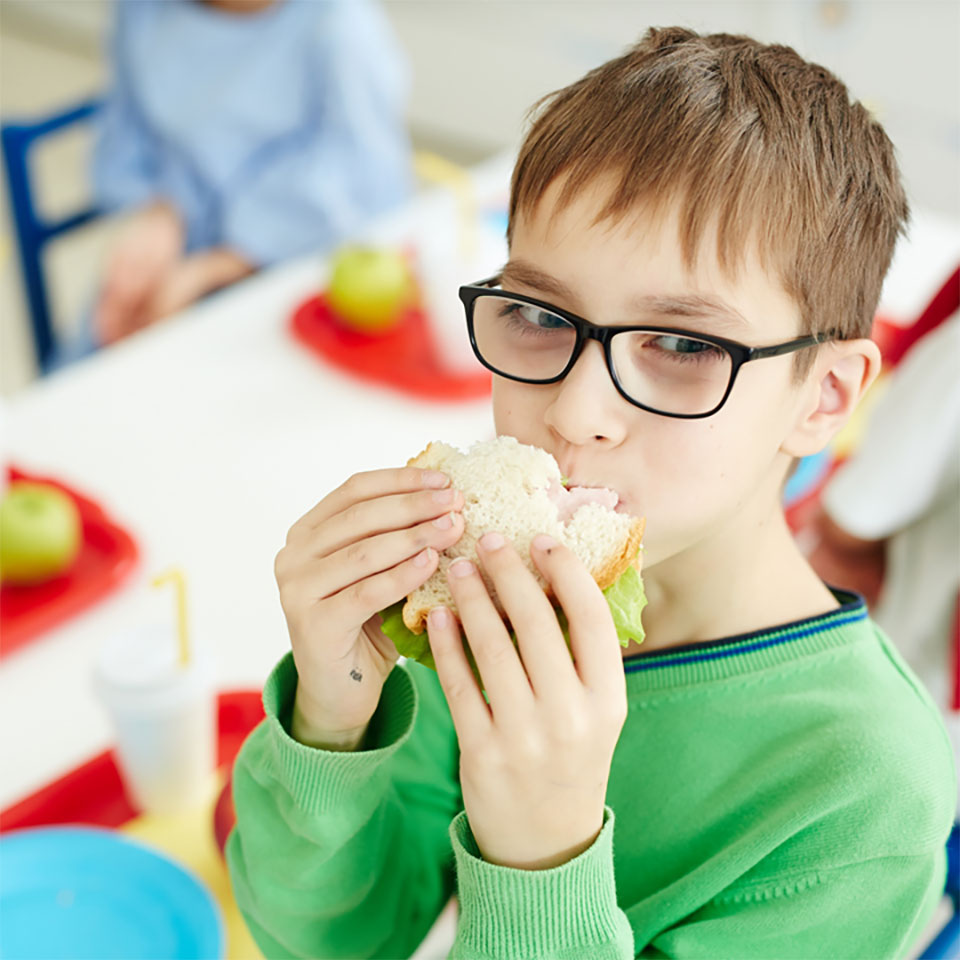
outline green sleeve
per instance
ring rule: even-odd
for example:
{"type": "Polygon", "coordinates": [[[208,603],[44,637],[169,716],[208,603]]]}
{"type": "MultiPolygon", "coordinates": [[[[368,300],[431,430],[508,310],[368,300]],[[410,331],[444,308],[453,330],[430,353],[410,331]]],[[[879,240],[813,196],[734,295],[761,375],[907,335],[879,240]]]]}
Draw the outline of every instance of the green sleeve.
{"type": "Polygon", "coordinates": [[[681,958],[685,960],[806,960],[814,957],[838,960],[899,960],[917,951],[918,942],[942,895],[946,866],[944,849],[928,856],[884,857],[815,873],[802,879],[730,891],[717,897],[683,921],[660,933],[637,955],[641,958],[681,958]]]}
{"type": "Polygon", "coordinates": [[[237,819],[226,846],[226,857],[235,898],[255,941],[267,957],[341,958],[408,957],[416,950],[453,892],[453,860],[447,832],[452,818],[462,808],[455,734],[448,713],[445,725],[436,692],[416,674],[427,669],[416,664],[398,663],[387,678],[362,749],[355,752],[326,751],[299,744],[287,732],[298,675],[289,652],[271,673],[264,690],[265,720],[246,738],[233,771],[233,795],[237,819]]]}
{"type": "Polygon", "coordinates": [[[634,940],[631,926],[624,912],[618,907],[613,864],[614,811],[605,804],[603,827],[591,846],[567,863],[546,870],[524,870],[487,863],[481,858],[465,812],[460,813],[449,826],[455,858],[460,916],[455,941],[447,960],[583,960],[633,960],[634,940]]]}

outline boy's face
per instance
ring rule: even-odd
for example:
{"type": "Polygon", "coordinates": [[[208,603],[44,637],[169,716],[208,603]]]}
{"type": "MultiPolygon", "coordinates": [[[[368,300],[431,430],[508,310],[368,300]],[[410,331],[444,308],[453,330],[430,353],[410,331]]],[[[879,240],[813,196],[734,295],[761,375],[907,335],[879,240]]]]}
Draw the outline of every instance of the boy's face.
{"type": "MultiPolygon", "coordinates": [[[[776,508],[785,471],[793,458],[780,447],[807,401],[791,380],[793,353],[744,364],[724,406],[709,418],[684,420],[651,413],[627,403],[612,384],[599,342],[589,340],[568,376],[556,384],[531,385],[494,376],[493,402],[496,431],[545,448],[555,455],[564,474],[580,485],[609,486],[621,494],[619,510],[646,517],[644,569],[711,539],[746,533],[742,525],[762,524],[776,508]]],[[[715,233],[708,231],[695,273],[686,272],[673,219],[657,228],[640,218],[589,224],[607,197],[602,182],[585,189],[550,222],[560,182],[554,181],[531,216],[514,222],[509,262],[501,285],[508,290],[532,295],[602,325],[650,323],[712,333],[755,347],[782,342],[799,336],[799,310],[778,284],[766,275],[751,252],[736,283],[723,276],[716,261],[715,233]],[[647,294],[664,295],[706,294],[721,298],[741,313],[747,324],[735,329],[712,317],[648,318],[631,306],[631,299],[647,294]],[[568,287],[566,295],[512,264],[531,267],[568,287]]]]}

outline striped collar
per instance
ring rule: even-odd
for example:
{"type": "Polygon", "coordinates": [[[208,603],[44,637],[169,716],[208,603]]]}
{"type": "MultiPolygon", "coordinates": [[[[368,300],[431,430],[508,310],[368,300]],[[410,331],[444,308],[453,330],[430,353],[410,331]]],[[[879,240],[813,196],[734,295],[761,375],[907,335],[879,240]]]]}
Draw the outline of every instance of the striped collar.
{"type": "Polygon", "coordinates": [[[638,653],[623,659],[629,690],[674,687],[752,672],[758,669],[801,657],[805,654],[852,642],[870,632],[868,611],[863,597],[857,593],[828,585],[841,606],[820,615],[765,629],[716,640],[689,644],[673,648],[638,653]]]}

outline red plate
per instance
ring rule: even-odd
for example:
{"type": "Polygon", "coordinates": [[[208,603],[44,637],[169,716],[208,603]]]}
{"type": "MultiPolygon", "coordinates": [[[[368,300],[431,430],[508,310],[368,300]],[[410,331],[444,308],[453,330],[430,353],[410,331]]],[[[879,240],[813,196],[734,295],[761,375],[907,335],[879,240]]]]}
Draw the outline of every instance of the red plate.
{"type": "Polygon", "coordinates": [[[72,567],[62,575],[44,583],[28,586],[4,584],[0,588],[0,659],[49,629],[88,607],[113,590],[130,575],[140,558],[137,545],[128,533],[110,521],[98,504],[52,478],[34,475],[10,466],[7,473],[9,482],[23,480],[51,484],[73,498],[80,512],[83,534],[81,551],[72,567]]]}
{"type": "Polygon", "coordinates": [[[444,402],[473,399],[489,395],[491,388],[491,374],[477,362],[477,372],[464,374],[448,371],[442,365],[431,338],[426,316],[421,308],[408,309],[396,326],[381,334],[369,334],[349,328],[336,318],[324,295],[320,294],[302,303],[291,317],[291,333],[314,352],[335,366],[366,380],[389,386],[422,398],[444,402]]]}

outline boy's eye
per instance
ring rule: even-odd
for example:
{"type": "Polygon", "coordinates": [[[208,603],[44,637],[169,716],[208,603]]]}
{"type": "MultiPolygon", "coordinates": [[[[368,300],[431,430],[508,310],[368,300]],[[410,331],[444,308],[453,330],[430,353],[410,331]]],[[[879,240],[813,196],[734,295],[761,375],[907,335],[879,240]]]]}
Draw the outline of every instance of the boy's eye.
{"type": "Polygon", "coordinates": [[[676,335],[663,335],[647,335],[642,338],[641,345],[643,349],[651,350],[680,362],[707,362],[725,359],[725,351],[715,345],[708,342],[676,335]]]}
{"type": "Polygon", "coordinates": [[[566,329],[570,327],[569,323],[562,318],[550,312],[531,304],[527,304],[517,301],[501,301],[499,312],[500,316],[512,321],[511,326],[526,326],[542,330],[551,330],[566,329]]]}

